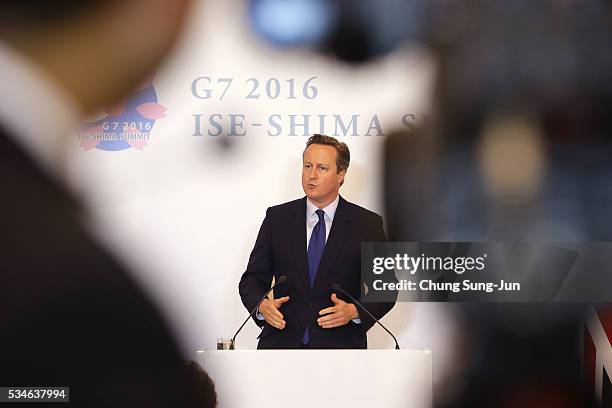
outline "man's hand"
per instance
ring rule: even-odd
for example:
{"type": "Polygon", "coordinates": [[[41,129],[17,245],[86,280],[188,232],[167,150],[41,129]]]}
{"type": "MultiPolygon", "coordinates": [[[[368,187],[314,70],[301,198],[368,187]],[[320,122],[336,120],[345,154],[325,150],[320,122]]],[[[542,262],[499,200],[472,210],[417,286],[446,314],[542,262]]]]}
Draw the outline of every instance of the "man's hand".
{"type": "Polygon", "coordinates": [[[342,326],[359,317],[357,310],[354,304],[348,303],[340,299],[339,300],[334,292],[330,298],[334,304],[334,306],[323,309],[319,312],[319,315],[327,315],[316,320],[322,328],[332,328],[342,326]]]}
{"type": "Polygon", "coordinates": [[[279,310],[282,304],[289,300],[289,295],[284,297],[272,300],[267,298],[261,303],[259,307],[259,311],[264,317],[266,322],[272,326],[276,328],[281,330],[285,328],[286,323],[283,315],[279,310]]]}

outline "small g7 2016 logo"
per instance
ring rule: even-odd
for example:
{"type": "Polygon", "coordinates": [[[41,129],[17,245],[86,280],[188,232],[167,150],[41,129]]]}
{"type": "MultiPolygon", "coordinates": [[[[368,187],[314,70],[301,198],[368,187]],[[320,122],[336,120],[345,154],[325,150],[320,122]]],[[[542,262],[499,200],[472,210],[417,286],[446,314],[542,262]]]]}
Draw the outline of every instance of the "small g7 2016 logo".
{"type": "Polygon", "coordinates": [[[157,95],[150,78],[132,93],[128,98],[113,106],[104,110],[106,116],[93,122],[83,123],[78,132],[81,147],[86,151],[94,148],[109,151],[116,151],[134,148],[141,150],[147,145],[152,130],[157,120],[165,116],[166,108],[158,103],[157,95]]]}

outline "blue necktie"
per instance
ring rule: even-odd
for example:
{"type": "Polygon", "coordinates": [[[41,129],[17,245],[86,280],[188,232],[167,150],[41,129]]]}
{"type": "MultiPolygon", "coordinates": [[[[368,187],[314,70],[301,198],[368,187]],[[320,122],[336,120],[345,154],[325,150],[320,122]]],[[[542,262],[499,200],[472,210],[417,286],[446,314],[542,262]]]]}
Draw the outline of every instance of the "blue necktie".
{"type": "MultiPolygon", "coordinates": [[[[320,261],[325,247],[326,235],[326,228],[324,216],[325,212],[319,208],[316,212],[319,219],[312,232],[308,246],[307,253],[310,288],[312,289],[320,261]]],[[[303,338],[303,344],[309,344],[309,328],[307,325],[303,338]]]]}

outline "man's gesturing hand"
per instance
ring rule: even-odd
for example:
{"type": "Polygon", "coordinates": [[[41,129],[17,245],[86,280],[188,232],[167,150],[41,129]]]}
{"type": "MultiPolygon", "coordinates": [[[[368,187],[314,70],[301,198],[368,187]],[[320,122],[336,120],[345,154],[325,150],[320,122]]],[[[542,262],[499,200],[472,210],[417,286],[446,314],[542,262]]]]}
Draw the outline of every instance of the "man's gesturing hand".
{"type": "Polygon", "coordinates": [[[323,328],[332,328],[342,326],[359,317],[356,307],[352,304],[337,298],[336,293],[332,293],[331,299],[335,306],[323,309],[319,313],[319,315],[327,315],[317,319],[318,324],[323,328]]]}
{"type": "Polygon", "coordinates": [[[270,299],[266,299],[261,303],[259,307],[259,311],[264,317],[266,322],[272,326],[276,328],[281,330],[285,328],[286,323],[283,315],[279,310],[282,304],[289,300],[289,296],[284,297],[272,300],[270,299]]]}

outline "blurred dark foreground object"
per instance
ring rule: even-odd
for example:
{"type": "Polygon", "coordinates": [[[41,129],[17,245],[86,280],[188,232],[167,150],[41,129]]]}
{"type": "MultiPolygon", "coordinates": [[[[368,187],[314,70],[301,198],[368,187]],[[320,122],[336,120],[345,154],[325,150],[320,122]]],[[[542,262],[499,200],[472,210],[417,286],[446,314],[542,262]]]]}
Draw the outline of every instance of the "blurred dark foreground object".
{"type": "Polygon", "coordinates": [[[249,14],[251,26],[255,33],[267,41],[277,46],[291,48],[297,47],[308,48],[330,55],[344,62],[355,64],[364,63],[390,52],[410,40],[415,41],[422,39],[423,31],[426,25],[427,14],[432,5],[428,0],[249,0],[249,14]]]}
{"type": "Polygon", "coordinates": [[[178,35],[188,9],[189,0],[160,1],[134,0],[127,2],[112,0],[76,1],[11,0],[3,2],[0,17],[0,119],[0,184],[3,190],[0,211],[0,387],[69,387],[70,407],[198,407],[197,384],[184,367],[178,347],[157,309],[124,269],[96,243],[84,226],[83,213],[76,199],[61,182],[66,142],[79,143],[68,139],[69,129],[81,114],[90,113],[120,100],[151,72],[169,51],[178,35]]]}
{"type": "Polygon", "coordinates": [[[0,202],[0,249],[2,284],[0,288],[0,385],[5,386],[70,386],[70,405],[82,407],[195,407],[197,386],[184,368],[178,348],[162,318],[140,289],[114,261],[89,238],[80,225],[78,206],[74,200],[36,168],[33,163],[14,146],[0,129],[0,175],[4,198],[0,202]]]}
{"type": "Polygon", "coordinates": [[[414,132],[397,133],[388,138],[385,164],[386,202],[390,222],[389,233],[404,240],[439,240],[460,241],[491,240],[612,241],[612,188],[610,184],[612,144],[612,6],[606,1],[513,1],[447,1],[446,17],[442,10],[436,19],[455,29],[452,36],[440,32],[439,24],[431,23],[429,39],[439,65],[432,118],[427,127],[414,132]]]}
{"type": "MultiPolygon", "coordinates": [[[[398,132],[388,137],[385,152],[385,199],[390,240],[399,241],[612,241],[612,186],[609,181],[612,169],[612,3],[605,1],[499,1],[447,1],[430,22],[427,37],[439,65],[432,118],[426,127],[410,132],[398,132]]],[[[449,407],[557,407],[596,406],[592,394],[586,392],[582,369],[584,319],[589,305],[555,304],[458,304],[467,350],[463,374],[465,382],[449,407]]]]}
{"type": "Polygon", "coordinates": [[[197,387],[198,408],[213,408],[217,407],[217,396],[214,383],[212,379],[202,367],[194,361],[188,361],[186,364],[187,371],[194,381],[197,387]]]}

